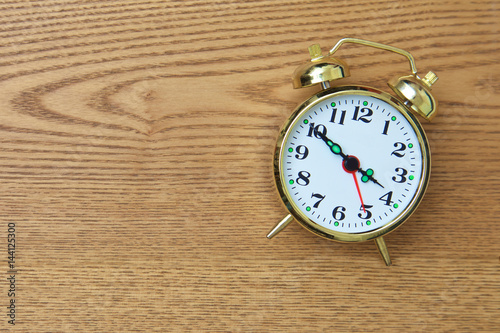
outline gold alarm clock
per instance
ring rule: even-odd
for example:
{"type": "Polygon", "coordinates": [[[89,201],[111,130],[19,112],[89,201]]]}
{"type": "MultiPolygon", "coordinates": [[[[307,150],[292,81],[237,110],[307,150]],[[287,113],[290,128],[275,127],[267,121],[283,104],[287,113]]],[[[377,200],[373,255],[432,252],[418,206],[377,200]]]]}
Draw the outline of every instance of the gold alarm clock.
{"type": "Polygon", "coordinates": [[[338,242],[358,242],[374,240],[386,264],[391,266],[391,260],[383,236],[394,230],[409,218],[421,201],[429,181],[431,157],[429,145],[425,133],[416,116],[430,120],[436,115],[437,103],[429,90],[438,78],[433,72],[429,72],[422,78],[418,76],[414,60],[409,52],[395,47],[355,38],[343,38],[324,56],[318,44],[309,47],[310,61],[297,68],[293,76],[293,87],[300,88],[320,84],[322,90],[309,98],[295,109],[280,131],[274,154],[274,175],[278,192],[289,214],[274,227],[267,237],[272,238],[294,220],[316,235],[338,242]],[[332,86],[339,80],[350,75],[347,63],[331,56],[345,43],[353,43],[397,53],[407,58],[411,68],[411,74],[389,80],[388,84],[395,96],[371,87],[358,85],[332,86]]]}

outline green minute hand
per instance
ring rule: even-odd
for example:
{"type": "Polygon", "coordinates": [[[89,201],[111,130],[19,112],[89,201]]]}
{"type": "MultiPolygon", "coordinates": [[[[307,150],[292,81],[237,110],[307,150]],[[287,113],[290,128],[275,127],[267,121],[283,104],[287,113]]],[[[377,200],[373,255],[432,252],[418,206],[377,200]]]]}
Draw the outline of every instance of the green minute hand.
{"type": "Polygon", "coordinates": [[[368,182],[369,180],[380,186],[383,188],[385,187],[382,185],[373,177],[374,171],[370,169],[365,170],[360,167],[358,159],[354,156],[343,153],[341,146],[328,138],[326,135],[314,129],[314,133],[322,139],[329,147],[332,152],[337,155],[341,156],[344,162],[344,167],[349,170],[354,171],[359,171],[362,175],[362,179],[361,177],[362,182],[368,182]]]}

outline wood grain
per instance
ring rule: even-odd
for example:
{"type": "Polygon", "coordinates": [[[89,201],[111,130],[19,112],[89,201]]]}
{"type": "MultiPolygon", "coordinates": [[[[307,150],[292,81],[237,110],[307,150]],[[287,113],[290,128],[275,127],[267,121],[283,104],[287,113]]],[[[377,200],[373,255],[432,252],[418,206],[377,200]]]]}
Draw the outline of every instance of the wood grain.
{"type": "MultiPolygon", "coordinates": [[[[332,332],[336,331],[493,332],[500,328],[500,204],[499,112],[500,100],[500,15],[497,1],[225,1],[8,1],[0,2],[0,211],[2,243],[1,330],[23,332],[332,332]],[[286,214],[273,186],[272,155],[279,128],[296,105],[318,89],[292,90],[290,76],[295,67],[307,59],[307,46],[316,42],[329,49],[340,38],[349,36],[363,38],[400,47],[413,53],[420,71],[434,70],[440,78],[433,91],[441,106],[434,122],[424,124],[433,152],[432,181],[422,205],[406,224],[386,238],[395,265],[386,269],[373,243],[337,244],[315,237],[294,223],[271,242],[264,237],[271,227],[286,214]],[[8,288],[6,235],[8,223],[16,223],[16,326],[7,324],[8,288]]],[[[385,89],[388,78],[408,73],[407,63],[399,56],[348,45],[338,53],[350,64],[352,76],[343,83],[362,83],[385,89]]]]}

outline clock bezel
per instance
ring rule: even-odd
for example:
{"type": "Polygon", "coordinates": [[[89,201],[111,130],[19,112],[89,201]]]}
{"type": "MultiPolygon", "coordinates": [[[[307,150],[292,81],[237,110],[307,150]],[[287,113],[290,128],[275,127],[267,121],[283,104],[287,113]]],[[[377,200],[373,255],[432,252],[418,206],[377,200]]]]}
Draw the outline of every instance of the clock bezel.
{"type": "Polygon", "coordinates": [[[430,163],[431,159],[428,141],[424,131],[420,123],[407,107],[400,101],[391,95],[378,89],[366,86],[341,86],[323,90],[315,94],[298,106],[284,124],[279,134],[275,148],[274,159],[274,173],[276,186],[281,198],[287,209],[297,222],[308,230],[321,237],[332,240],[342,242],[359,242],[374,239],[392,232],[407,220],[417,208],[423,198],[429,182],[431,168],[430,163]],[[348,94],[373,97],[381,100],[387,103],[393,107],[405,117],[415,131],[420,145],[422,156],[422,174],[415,194],[408,205],[396,218],[379,228],[370,231],[357,233],[350,233],[335,231],[324,227],[316,223],[305,215],[295,203],[293,202],[285,184],[283,164],[284,144],[288,136],[296,121],[306,112],[317,104],[326,99],[337,96],[347,95],[348,94]]]}

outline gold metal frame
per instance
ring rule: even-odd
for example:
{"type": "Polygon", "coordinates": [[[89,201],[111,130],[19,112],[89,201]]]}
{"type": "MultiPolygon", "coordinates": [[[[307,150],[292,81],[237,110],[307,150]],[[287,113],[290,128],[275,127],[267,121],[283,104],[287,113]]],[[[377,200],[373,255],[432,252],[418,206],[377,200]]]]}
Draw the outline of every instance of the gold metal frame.
{"type": "Polygon", "coordinates": [[[333,55],[344,43],[351,43],[363,45],[380,49],[388,51],[399,54],[406,57],[409,61],[411,70],[413,75],[417,75],[417,71],[414,59],[412,55],[408,51],[395,47],[375,42],[365,40],[356,38],[343,38],[337,42],[335,46],[329,51],[329,56],[333,55]]]}
{"type": "MultiPolygon", "coordinates": [[[[281,198],[286,207],[296,221],[308,230],[321,237],[340,242],[357,242],[375,239],[389,233],[394,230],[407,220],[416,209],[423,197],[429,181],[430,175],[430,151],[426,135],[417,119],[405,105],[391,95],[387,93],[374,88],[363,86],[342,86],[321,91],[314,95],[297,107],[284,125],[279,135],[275,149],[274,160],[274,172],[276,185],[281,198]],[[354,94],[364,96],[370,96],[381,100],[388,103],[401,113],[408,121],[415,131],[421,148],[422,156],[422,175],[416,192],[409,205],[391,222],[377,229],[368,232],[356,233],[347,233],[330,230],[317,224],[306,216],[291,199],[282,177],[283,159],[284,150],[283,146],[292,128],[300,117],[311,108],[325,99],[346,94],[354,94]]],[[[284,227],[290,220],[288,215],[281,223],[284,227]]],[[[270,233],[269,238],[273,237],[270,233]]]]}

